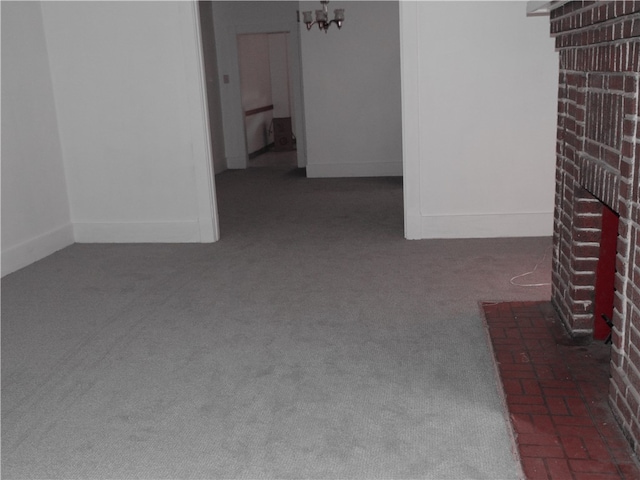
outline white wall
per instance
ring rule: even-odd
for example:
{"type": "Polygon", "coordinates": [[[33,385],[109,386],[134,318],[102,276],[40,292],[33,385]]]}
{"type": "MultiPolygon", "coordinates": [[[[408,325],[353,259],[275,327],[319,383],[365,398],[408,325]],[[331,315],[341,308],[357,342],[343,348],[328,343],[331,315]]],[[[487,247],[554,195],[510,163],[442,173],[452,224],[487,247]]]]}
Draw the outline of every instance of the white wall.
{"type": "Polygon", "coordinates": [[[405,234],[409,238],[485,237],[551,235],[553,224],[557,66],[553,41],[549,36],[549,17],[526,17],[526,3],[519,2],[401,2],[404,146],[405,166],[405,234]]]}
{"type": "MultiPolygon", "coordinates": [[[[76,241],[211,241],[217,234],[204,96],[194,4],[187,2],[67,2],[2,2],[2,274],[38,259],[76,241]]],[[[347,18],[343,30],[298,32],[295,20],[284,20],[298,8],[297,2],[215,2],[221,31],[218,43],[220,80],[228,73],[231,83],[220,85],[225,122],[225,156],[235,154],[228,140],[244,136],[226,116],[240,114],[236,51],[223,48],[239,34],[260,31],[293,31],[289,59],[298,62],[299,33],[304,33],[307,50],[335,59],[319,68],[305,55],[309,113],[322,106],[323,114],[308,121],[314,128],[314,147],[336,141],[352,169],[345,174],[361,174],[367,164],[346,140],[357,138],[362,149],[368,140],[389,151],[385,162],[400,150],[394,139],[403,122],[406,231],[407,238],[550,235],[552,226],[557,61],[548,32],[548,18],[525,18],[523,2],[400,2],[403,101],[390,102],[403,109],[402,122],[392,114],[367,110],[376,107],[394,110],[384,103],[395,94],[392,80],[381,97],[379,89],[356,81],[349,87],[340,84],[359,78],[376,81],[394,70],[379,71],[374,60],[393,62],[393,12],[397,4],[344,2],[347,18]],[[346,109],[363,109],[346,129],[348,136],[324,130],[336,115],[343,120],[351,114],[346,109]],[[359,40],[349,37],[357,32],[375,45],[376,55],[362,57],[359,40]],[[332,107],[335,95],[348,102],[354,97],[362,101],[332,107]],[[329,88],[314,90],[314,71],[329,88]],[[386,121],[367,126],[369,119],[386,117],[386,121]],[[381,103],[368,101],[377,94],[381,103]]],[[[301,91],[294,86],[294,101],[301,105],[301,91]]],[[[313,161],[328,173],[332,164],[313,161]]],[[[300,144],[305,128],[296,132],[300,144]]]]}
{"type": "Polygon", "coordinates": [[[268,34],[249,34],[247,35],[239,35],[238,40],[240,79],[242,95],[242,106],[245,111],[262,107],[271,104],[272,101],[268,34]]]}
{"type": "Polygon", "coordinates": [[[76,242],[187,242],[214,241],[217,237],[209,146],[195,2],[44,2],[42,8],[64,161],[66,168],[71,215],[76,242]]]}
{"type": "Polygon", "coordinates": [[[214,173],[219,173],[227,169],[224,153],[223,119],[222,115],[220,93],[220,87],[218,75],[217,57],[215,45],[215,38],[212,9],[212,2],[204,2],[198,2],[201,29],[203,58],[205,70],[207,99],[209,119],[209,127],[213,160],[214,173]]]}
{"type": "MultiPolygon", "coordinates": [[[[325,35],[315,27],[309,32],[301,22],[301,39],[307,143],[307,175],[313,177],[402,175],[402,133],[399,25],[399,2],[336,1],[329,4],[329,17],[333,18],[333,8],[345,8],[345,21],[341,31],[333,24],[325,35]]],[[[319,2],[300,2],[300,11],[319,9],[319,2]]]]}
{"type": "Polygon", "coordinates": [[[229,168],[246,168],[248,155],[245,140],[240,90],[237,45],[237,35],[249,33],[278,33],[290,32],[288,45],[289,49],[288,56],[291,71],[294,130],[297,139],[298,153],[298,164],[303,167],[306,163],[305,132],[300,66],[299,39],[297,16],[298,3],[293,1],[213,1],[213,17],[215,29],[217,58],[221,89],[221,103],[224,120],[225,158],[229,168]],[[228,82],[224,81],[226,75],[228,82]]]}
{"type": "Polygon", "coordinates": [[[23,2],[2,2],[0,7],[2,15],[2,190],[2,276],[10,273],[73,243],[73,232],[71,224],[63,162],[59,140],[53,93],[40,7],[39,3],[23,2]]]}
{"type": "Polygon", "coordinates": [[[273,110],[261,112],[247,116],[245,112],[273,105],[271,78],[270,61],[269,34],[247,34],[237,36],[241,94],[243,111],[245,115],[244,120],[247,149],[249,154],[259,151],[270,143],[268,132],[273,116],[273,110]]]}
{"type": "Polygon", "coordinates": [[[268,34],[269,48],[271,89],[274,107],[273,114],[275,118],[291,117],[291,110],[290,106],[291,98],[291,83],[289,77],[290,69],[288,55],[288,38],[290,34],[286,33],[268,34]]]}

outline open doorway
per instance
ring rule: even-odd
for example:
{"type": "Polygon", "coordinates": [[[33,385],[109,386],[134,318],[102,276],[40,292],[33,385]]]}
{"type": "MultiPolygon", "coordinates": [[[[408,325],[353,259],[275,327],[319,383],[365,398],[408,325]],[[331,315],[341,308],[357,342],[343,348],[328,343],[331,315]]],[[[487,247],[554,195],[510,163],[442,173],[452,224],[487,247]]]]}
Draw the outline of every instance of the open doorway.
{"type": "MultiPolygon", "coordinates": [[[[212,138],[217,135],[217,139],[223,150],[224,170],[246,169],[250,160],[245,130],[245,109],[241,94],[240,77],[240,59],[238,37],[250,38],[254,35],[263,35],[271,45],[270,55],[278,58],[269,62],[273,66],[274,74],[280,70],[286,73],[292,129],[295,135],[298,167],[306,167],[306,139],[303,106],[302,74],[299,27],[296,18],[297,2],[236,2],[200,1],[200,23],[205,65],[210,62],[215,73],[216,81],[207,84],[207,93],[218,100],[215,107],[223,125],[215,131],[211,131],[212,138]],[[283,48],[278,48],[273,44],[280,44],[283,48]]],[[[250,109],[265,107],[273,103],[253,105],[250,109]]],[[[280,108],[281,102],[273,102],[274,108],[280,108]]],[[[258,127],[257,134],[262,135],[262,128],[258,127]]],[[[284,82],[271,82],[277,86],[284,82]]],[[[275,111],[276,119],[281,114],[275,111]]]]}
{"type": "Polygon", "coordinates": [[[398,4],[394,2],[368,2],[361,6],[357,1],[349,4],[349,18],[357,19],[349,29],[333,30],[329,33],[301,28],[298,19],[299,2],[221,2],[213,1],[208,16],[213,30],[212,41],[217,58],[215,63],[219,102],[215,107],[223,120],[222,128],[212,132],[223,146],[226,169],[215,181],[217,187],[224,176],[249,177],[249,155],[272,142],[275,128],[263,122],[257,128],[258,135],[269,140],[256,147],[247,146],[245,112],[273,104],[269,102],[242,107],[238,36],[286,33],[290,76],[292,133],[295,143],[297,162],[296,175],[312,178],[329,177],[403,177],[402,122],[398,4]],[[385,20],[384,35],[374,26],[385,20]]]}
{"type": "Polygon", "coordinates": [[[237,35],[237,45],[240,80],[240,90],[244,124],[245,139],[248,156],[248,167],[273,166],[288,166],[295,168],[297,164],[293,115],[294,111],[291,107],[292,100],[291,75],[288,58],[289,32],[274,32],[272,33],[250,33],[237,35]]]}

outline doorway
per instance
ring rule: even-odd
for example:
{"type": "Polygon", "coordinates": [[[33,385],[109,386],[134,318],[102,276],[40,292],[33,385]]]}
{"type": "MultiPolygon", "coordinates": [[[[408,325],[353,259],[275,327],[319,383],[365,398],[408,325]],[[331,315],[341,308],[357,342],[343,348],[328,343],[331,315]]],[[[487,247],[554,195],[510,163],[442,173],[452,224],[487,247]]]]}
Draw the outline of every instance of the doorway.
{"type": "Polygon", "coordinates": [[[212,22],[215,29],[215,47],[218,58],[216,75],[219,83],[220,103],[217,107],[224,122],[223,130],[214,133],[223,137],[224,159],[229,170],[246,169],[249,162],[245,127],[240,88],[240,72],[238,56],[238,35],[288,33],[288,44],[292,92],[292,129],[295,136],[298,166],[306,175],[312,145],[316,168],[315,177],[346,176],[403,176],[402,122],[401,113],[400,43],[396,22],[399,6],[390,1],[361,8],[354,2],[350,8],[354,18],[360,19],[351,30],[332,31],[332,35],[300,28],[296,2],[212,2],[212,22]],[[383,42],[375,29],[365,28],[368,24],[375,25],[383,18],[390,28],[383,42]],[[325,77],[324,85],[316,85],[318,74],[325,77]],[[375,65],[385,65],[389,67],[376,70],[375,65]],[[302,89],[303,79],[305,86],[304,99],[302,89]]]}
{"type": "Polygon", "coordinates": [[[288,57],[289,45],[289,32],[274,32],[272,33],[237,34],[237,45],[240,80],[240,89],[246,147],[248,156],[248,167],[257,166],[267,166],[289,164],[293,167],[297,166],[295,151],[295,135],[293,130],[294,120],[292,116],[294,111],[291,107],[292,100],[291,75],[288,57]]]}
{"type": "MultiPolygon", "coordinates": [[[[286,48],[277,49],[272,47],[271,52],[278,52],[277,57],[286,59],[289,96],[293,133],[295,131],[298,166],[306,166],[306,139],[303,106],[302,73],[302,60],[299,30],[296,17],[297,5],[293,2],[234,2],[200,1],[199,5],[206,4],[206,8],[200,7],[200,35],[205,53],[204,63],[211,62],[214,66],[218,89],[213,88],[213,83],[207,86],[208,91],[219,100],[215,107],[223,124],[222,128],[211,134],[220,136],[216,139],[223,148],[224,169],[244,169],[248,167],[249,154],[245,129],[245,110],[241,94],[240,77],[240,59],[238,37],[250,38],[254,35],[263,35],[273,43],[282,42],[286,37],[286,48]],[[206,53],[207,47],[215,52],[215,62],[206,53]],[[209,38],[209,45],[203,45],[209,38]]],[[[250,109],[272,105],[268,104],[253,105],[250,109]]],[[[257,130],[259,136],[263,136],[263,129],[259,126],[257,130]]],[[[279,108],[281,102],[273,103],[275,108],[279,108]]]]}

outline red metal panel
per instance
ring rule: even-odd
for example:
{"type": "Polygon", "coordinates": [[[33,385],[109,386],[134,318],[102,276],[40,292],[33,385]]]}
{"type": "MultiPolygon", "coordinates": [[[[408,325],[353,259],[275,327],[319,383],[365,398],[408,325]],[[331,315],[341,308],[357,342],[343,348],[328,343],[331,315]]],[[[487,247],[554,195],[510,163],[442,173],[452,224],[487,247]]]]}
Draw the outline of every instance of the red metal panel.
{"type": "Polygon", "coordinates": [[[594,339],[603,340],[607,338],[611,329],[602,317],[604,315],[611,320],[613,316],[613,310],[615,287],[616,252],[617,248],[618,224],[618,215],[607,207],[603,208],[602,223],[602,232],[599,257],[596,274],[594,317],[594,329],[593,333],[594,339]]]}

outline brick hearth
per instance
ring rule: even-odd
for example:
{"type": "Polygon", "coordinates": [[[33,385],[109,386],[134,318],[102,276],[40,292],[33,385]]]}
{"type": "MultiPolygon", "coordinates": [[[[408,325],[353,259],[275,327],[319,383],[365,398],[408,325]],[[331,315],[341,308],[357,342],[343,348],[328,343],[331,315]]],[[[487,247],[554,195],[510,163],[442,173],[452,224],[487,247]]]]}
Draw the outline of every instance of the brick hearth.
{"type": "Polygon", "coordinates": [[[640,478],[640,468],[628,442],[614,419],[607,401],[607,386],[609,378],[609,362],[611,347],[601,342],[590,342],[588,338],[571,339],[567,333],[549,302],[508,302],[483,304],[488,331],[502,386],[517,449],[525,476],[529,480],[560,480],[615,479],[636,480],[640,478]]]}

